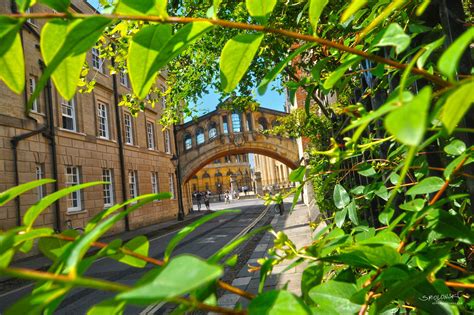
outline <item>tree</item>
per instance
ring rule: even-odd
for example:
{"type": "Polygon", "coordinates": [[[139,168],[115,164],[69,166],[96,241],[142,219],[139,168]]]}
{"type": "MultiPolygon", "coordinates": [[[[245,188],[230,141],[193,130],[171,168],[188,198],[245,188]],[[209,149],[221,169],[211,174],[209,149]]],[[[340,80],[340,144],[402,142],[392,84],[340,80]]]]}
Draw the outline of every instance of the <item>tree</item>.
{"type": "MultiPolygon", "coordinates": [[[[99,40],[104,54],[115,58],[117,67],[127,68],[134,91],[126,103],[139,111],[141,102],[150,91],[157,72],[168,66],[170,82],[184,82],[183,86],[169,91],[171,112],[182,110],[180,101],[195,98],[209,86],[218,85],[224,93],[231,93],[237,88],[244,97],[257,85],[261,93],[279,74],[295,79],[285,82],[290,94],[303,87],[309,94],[304,111],[282,124],[301,123],[301,130],[278,128],[274,132],[305,136],[313,140],[308,164],[293,171],[290,178],[294,182],[315,181],[324,218],[312,244],[298,250],[283,232],[274,233],[276,246],[260,265],[261,287],[274,265],[288,259],[296,259],[295,264],[310,262],[302,277],[302,296],[298,297],[284,290],[261,292],[256,297],[219,282],[224,263],[219,263],[241,240],[220,251],[206,261],[186,255],[170,259],[170,254],[185,233],[179,234],[168,246],[164,261],[153,260],[137,249],[143,240],[123,245],[110,244],[99,255],[109,255],[125,263],[136,265],[146,262],[162,266],[133,287],[83,277],[83,271],[96,256],[81,261],[86,251],[101,234],[123,215],[160,196],[136,197],[137,205],[115,214],[122,204],[102,214],[92,221],[83,236],[55,235],[51,230],[31,228],[35,218],[44,208],[38,206],[29,210],[23,227],[2,233],[0,273],[42,281],[33,295],[19,302],[13,310],[32,309],[53,311],[58,302],[73,286],[81,286],[118,292],[114,298],[100,304],[110,313],[120,313],[127,303],[146,303],[164,300],[182,304],[182,310],[195,308],[232,314],[247,312],[220,308],[206,301],[214,294],[216,284],[250,298],[248,313],[285,312],[296,314],[319,313],[377,313],[409,309],[436,314],[472,311],[469,292],[454,296],[453,291],[473,289],[470,257],[474,240],[469,181],[473,176],[463,170],[474,161],[472,144],[466,136],[474,131],[471,127],[458,126],[472,107],[474,82],[460,61],[474,38],[472,27],[453,40],[442,53],[440,47],[448,40],[441,35],[440,21],[429,20],[430,1],[323,1],[319,0],[280,2],[269,0],[237,2],[216,0],[212,2],[174,1],[169,7],[165,0],[121,0],[107,8],[107,14],[79,14],[68,11],[69,1],[39,0],[57,11],[53,13],[24,14],[31,2],[17,0],[21,13],[0,17],[0,77],[13,91],[20,93],[24,89],[23,54],[18,30],[27,18],[49,19],[42,36],[55,31],[63,45],[46,45],[41,49],[47,67],[28,106],[51,75],[60,93],[69,100],[73,95],[81,73],[57,71],[73,58],[79,58],[99,40]],[[31,272],[8,267],[16,250],[29,251],[33,239],[39,239],[43,253],[57,262],[50,272],[31,272]],[[339,100],[332,108],[317,102],[315,91],[325,94],[336,92],[339,100]],[[61,239],[60,255],[53,256],[51,239],[61,239]],[[440,152],[446,165],[433,165],[429,157],[440,152]],[[326,116],[325,122],[315,116],[311,98],[326,116]],[[193,273],[180,273],[183,265],[193,265],[193,273]],[[334,131],[330,140],[326,138],[327,121],[334,131]],[[168,291],[159,290],[160,285],[171,287],[168,291]]],[[[0,198],[2,204],[43,182],[34,182],[3,193],[0,198]]],[[[200,220],[195,226],[219,214],[200,220]]],[[[292,192],[301,193],[302,185],[292,192]]]]}

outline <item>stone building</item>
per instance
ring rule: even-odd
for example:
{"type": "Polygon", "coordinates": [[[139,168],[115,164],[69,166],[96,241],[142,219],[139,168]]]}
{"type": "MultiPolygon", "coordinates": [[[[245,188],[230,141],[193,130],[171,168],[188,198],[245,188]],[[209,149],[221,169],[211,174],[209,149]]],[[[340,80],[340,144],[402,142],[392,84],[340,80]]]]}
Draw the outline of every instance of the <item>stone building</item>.
{"type": "Polygon", "coordinates": [[[244,186],[248,186],[249,192],[252,188],[251,172],[248,154],[240,154],[238,155],[231,155],[216,159],[192,176],[188,183],[190,186],[192,191],[210,191],[214,195],[218,195],[230,190],[231,175],[235,175],[236,183],[237,187],[240,189],[244,186]]]}
{"type": "MultiPolygon", "coordinates": [[[[162,105],[146,109],[135,117],[124,107],[117,106],[121,96],[130,90],[127,73],[111,74],[107,62],[100,58],[97,50],[93,49],[87,54],[87,62],[90,67],[89,78],[97,81],[95,89],[89,94],[78,94],[70,101],[63,100],[53,85],[49,83],[29,113],[25,111],[25,105],[42,72],[42,59],[39,48],[40,34],[45,20],[32,20],[25,23],[21,31],[26,67],[26,86],[23,94],[17,96],[0,81],[0,192],[15,185],[42,178],[56,178],[56,184],[49,184],[24,194],[15,202],[11,202],[0,209],[0,230],[11,228],[19,224],[26,210],[42,197],[59,189],[81,183],[104,180],[112,184],[91,187],[69,195],[42,213],[36,222],[36,226],[47,226],[62,230],[69,220],[73,227],[83,227],[90,218],[111,205],[141,194],[166,191],[175,192],[177,188],[174,165],[171,160],[175,150],[173,129],[162,131],[162,127],[156,124],[162,110],[162,105]]],[[[154,202],[134,212],[126,220],[115,226],[113,233],[176,218],[178,211],[178,201],[174,199],[154,202]]],[[[72,0],[71,9],[80,12],[95,12],[85,0],[72,0]]],[[[0,1],[0,14],[15,11],[15,1],[0,1]]],[[[44,6],[37,4],[30,9],[33,13],[50,10],[44,6]]],[[[157,86],[164,86],[164,77],[157,77],[157,86]]]]}
{"type": "Polygon", "coordinates": [[[288,166],[270,157],[258,154],[254,154],[254,172],[260,172],[261,176],[262,184],[264,191],[277,190],[283,188],[288,188],[291,184],[289,180],[289,174],[291,170],[288,166]]]}

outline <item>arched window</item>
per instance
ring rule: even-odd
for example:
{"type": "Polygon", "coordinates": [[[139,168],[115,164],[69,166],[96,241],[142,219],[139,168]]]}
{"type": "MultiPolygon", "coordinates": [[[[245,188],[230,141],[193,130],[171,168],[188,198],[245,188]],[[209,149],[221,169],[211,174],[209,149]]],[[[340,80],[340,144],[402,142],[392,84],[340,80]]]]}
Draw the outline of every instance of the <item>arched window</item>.
{"type": "Polygon", "coordinates": [[[188,133],[187,132],[184,136],[184,149],[186,150],[188,150],[192,149],[192,138],[190,134],[188,133]]]}
{"type": "Polygon", "coordinates": [[[208,132],[209,140],[214,140],[217,136],[217,124],[215,122],[211,122],[209,125],[208,132]]]}
{"type": "Polygon", "coordinates": [[[263,117],[260,117],[258,120],[258,128],[260,131],[267,130],[268,128],[267,120],[263,117]]]}
{"type": "Polygon", "coordinates": [[[231,117],[232,121],[232,131],[235,132],[242,132],[241,116],[240,113],[232,113],[231,117]]]}
{"type": "Polygon", "coordinates": [[[221,171],[217,171],[215,174],[215,177],[222,177],[222,173],[219,172],[221,171]]]}
{"type": "Polygon", "coordinates": [[[230,176],[233,175],[233,172],[229,170],[226,174],[226,176],[230,176]]]}
{"type": "Polygon", "coordinates": [[[210,178],[210,175],[206,172],[205,172],[202,177],[203,179],[206,178],[210,178]]]}
{"type": "Polygon", "coordinates": [[[203,128],[198,128],[196,132],[196,141],[197,145],[200,145],[204,143],[205,141],[204,131],[203,128]]]}
{"type": "Polygon", "coordinates": [[[194,180],[198,180],[198,176],[196,175],[195,175],[191,178],[194,180]]]}

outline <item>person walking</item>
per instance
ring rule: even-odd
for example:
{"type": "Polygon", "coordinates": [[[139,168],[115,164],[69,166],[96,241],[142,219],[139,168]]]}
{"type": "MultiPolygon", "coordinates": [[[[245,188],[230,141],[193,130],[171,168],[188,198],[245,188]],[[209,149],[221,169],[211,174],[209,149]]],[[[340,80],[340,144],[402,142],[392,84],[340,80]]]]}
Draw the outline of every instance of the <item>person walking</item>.
{"type": "Polygon", "coordinates": [[[206,193],[204,196],[204,202],[207,210],[209,211],[210,209],[210,199],[208,194],[206,193]]]}
{"type": "Polygon", "coordinates": [[[199,192],[198,191],[196,195],[196,199],[198,210],[199,212],[201,209],[202,194],[199,192]]]}

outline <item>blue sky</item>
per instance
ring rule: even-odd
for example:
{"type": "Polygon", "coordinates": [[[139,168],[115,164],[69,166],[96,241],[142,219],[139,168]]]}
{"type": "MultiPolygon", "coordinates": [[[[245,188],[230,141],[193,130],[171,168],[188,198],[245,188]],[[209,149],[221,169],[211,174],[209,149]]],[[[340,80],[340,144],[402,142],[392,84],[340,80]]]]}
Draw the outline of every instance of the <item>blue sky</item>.
{"type": "MultiPolygon", "coordinates": [[[[264,107],[282,111],[284,110],[285,97],[283,94],[281,95],[272,89],[272,87],[277,87],[281,86],[279,81],[271,84],[264,95],[260,97],[256,92],[252,96],[264,107]]],[[[211,111],[215,109],[219,102],[220,94],[216,91],[211,91],[199,101],[197,105],[197,109],[199,113],[203,113],[211,111]]],[[[98,9],[98,0],[88,0],[89,3],[98,9]]]]}

